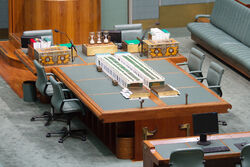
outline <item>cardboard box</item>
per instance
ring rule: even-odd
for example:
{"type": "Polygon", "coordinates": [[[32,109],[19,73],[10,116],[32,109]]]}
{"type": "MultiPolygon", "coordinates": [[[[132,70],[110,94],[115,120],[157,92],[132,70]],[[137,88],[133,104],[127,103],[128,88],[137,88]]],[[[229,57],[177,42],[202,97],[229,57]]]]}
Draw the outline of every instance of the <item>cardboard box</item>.
{"type": "Polygon", "coordinates": [[[82,46],[82,50],[83,54],[85,54],[87,56],[93,56],[97,54],[106,53],[114,54],[118,50],[116,45],[112,42],[111,42],[107,44],[92,44],[94,45],[88,44],[83,44],[82,46]]]}

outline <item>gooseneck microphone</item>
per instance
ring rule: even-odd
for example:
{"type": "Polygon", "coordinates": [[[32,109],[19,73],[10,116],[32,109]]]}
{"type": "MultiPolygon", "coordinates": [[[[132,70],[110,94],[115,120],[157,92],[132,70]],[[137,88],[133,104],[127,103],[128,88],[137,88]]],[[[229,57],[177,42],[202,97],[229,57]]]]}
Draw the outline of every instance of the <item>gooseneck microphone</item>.
{"type": "Polygon", "coordinates": [[[138,45],[139,48],[141,44],[141,48],[140,57],[144,56],[143,55],[143,40],[144,40],[146,35],[150,29],[151,28],[154,26],[157,26],[161,24],[159,22],[155,22],[155,23],[147,27],[144,32],[142,38],[137,37],[137,39],[140,41],[138,45]]]}
{"type": "Polygon", "coordinates": [[[64,34],[69,41],[71,45],[70,50],[71,48],[72,62],[74,61],[73,54],[73,48],[76,52],[77,54],[77,50],[74,44],[73,43],[73,42],[66,33],[58,30],[59,29],[54,29],[55,32],[58,33],[64,34]]]}

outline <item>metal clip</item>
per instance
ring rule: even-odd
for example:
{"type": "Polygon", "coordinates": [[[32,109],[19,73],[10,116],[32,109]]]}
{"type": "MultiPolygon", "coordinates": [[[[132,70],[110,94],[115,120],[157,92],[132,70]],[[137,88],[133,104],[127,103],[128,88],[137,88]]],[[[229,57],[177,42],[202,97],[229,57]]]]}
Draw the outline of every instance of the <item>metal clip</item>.
{"type": "Polygon", "coordinates": [[[185,123],[187,124],[182,124],[180,125],[180,129],[186,129],[186,132],[187,136],[190,136],[190,123],[185,123]]]}
{"type": "Polygon", "coordinates": [[[143,132],[143,140],[147,140],[148,137],[150,137],[154,136],[157,131],[157,129],[153,130],[154,131],[150,131],[149,132],[148,127],[144,127],[142,128],[143,132]]]}

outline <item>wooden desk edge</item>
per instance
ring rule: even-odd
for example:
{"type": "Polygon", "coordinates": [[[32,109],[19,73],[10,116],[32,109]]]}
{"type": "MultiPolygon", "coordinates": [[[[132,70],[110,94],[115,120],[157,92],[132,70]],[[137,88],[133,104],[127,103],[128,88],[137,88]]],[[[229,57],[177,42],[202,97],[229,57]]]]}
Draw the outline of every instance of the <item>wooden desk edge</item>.
{"type": "Polygon", "coordinates": [[[102,114],[103,113],[99,112],[103,110],[91,99],[89,97],[85,92],[80,89],[78,85],[73,82],[67,75],[65,75],[59,67],[56,67],[52,69],[52,71],[67,87],[74,92],[74,94],[88,106],[99,119],[101,119],[102,114]]]}
{"type": "MultiPolygon", "coordinates": [[[[199,137],[198,136],[194,136],[192,137],[181,137],[165,139],[159,139],[143,141],[145,154],[147,154],[147,156],[150,156],[152,161],[156,164],[158,165],[161,163],[169,163],[169,159],[164,159],[155,149],[155,145],[164,144],[172,144],[181,143],[192,142],[197,141],[199,137]]],[[[209,140],[229,139],[233,138],[250,137],[250,132],[237,132],[233,133],[221,134],[210,135],[209,140]]],[[[229,158],[234,157],[238,157],[240,156],[240,152],[234,152],[230,153],[221,154],[213,155],[205,155],[204,158],[205,160],[214,159],[229,158]]]]}

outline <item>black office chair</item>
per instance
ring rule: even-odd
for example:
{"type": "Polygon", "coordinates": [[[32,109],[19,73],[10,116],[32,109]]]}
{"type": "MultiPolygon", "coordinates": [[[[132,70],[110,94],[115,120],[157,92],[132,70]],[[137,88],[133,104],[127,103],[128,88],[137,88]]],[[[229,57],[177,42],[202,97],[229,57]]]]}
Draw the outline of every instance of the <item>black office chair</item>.
{"type": "Polygon", "coordinates": [[[208,67],[207,77],[199,77],[195,79],[200,80],[206,79],[207,80],[208,88],[212,90],[216,93],[221,97],[222,96],[222,92],[220,84],[221,82],[222,76],[224,72],[224,69],[218,64],[214,62],[211,62],[209,68],[208,67]]]}
{"type": "MultiPolygon", "coordinates": [[[[44,67],[42,65],[41,66],[37,60],[34,60],[34,63],[37,73],[36,87],[40,93],[44,96],[46,96],[51,97],[53,93],[53,89],[51,84],[49,80],[46,78],[49,76],[54,76],[54,74],[52,73],[46,73],[44,67]]],[[[53,116],[52,116],[51,112],[47,112],[47,111],[42,114],[43,115],[37,116],[35,116],[31,118],[31,121],[39,120],[43,119],[47,120],[45,124],[45,126],[46,126],[50,125],[53,116]]]]}
{"type": "Polygon", "coordinates": [[[190,54],[188,58],[188,61],[183,63],[178,63],[176,64],[180,66],[183,65],[187,65],[188,69],[189,69],[189,73],[195,77],[203,77],[202,71],[201,70],[205,57],[204,53],[203,53],[195,48],[192,48],[190,54]]]}
{"type": "Polygon", "coordinates": [[[47,133],[46,137],[51,137],[51,135],[62,135],[58,142],[61,143],[68,137],[75,137],[79,138],[84,141],[86,140],[86,131],[85,129],[77,130],[72,130],[71,127],[71,121],[74,116],[78,113],[84,113],[83,108],[83,106],[79,99],[75,98],[72,98],[66,99],[66,97],[69,97],[70,90],[66,89],[63,89],[60,83],[55,80],[52,76],[50,76],[50,80],[53,87],[54,92],[52,97],[51,100],[51,107],[54,112],[54,110],[61,113],[66,116],[67,122],[67,127],[62,128],[62,130],[58,132],[47,133]]]}
{"type": "Polygon", "coordinates": [[[174,167],[202,167],[206,166],[204,164],[205,161],[203,160],[204,156],[204,154],[201,148],[189,148],[187,149],[180,149],[176,150],[171,153],[170,158],[169,166],[174,167]]]}
{"type": "Polygon", "coordinates": [[[236,167],[249,167],[250,165],[250,144],[248,144],[244,146],[241,151],[241,155],[240,157],[241,161],[241,165],[236,165],[236,167]]]}

